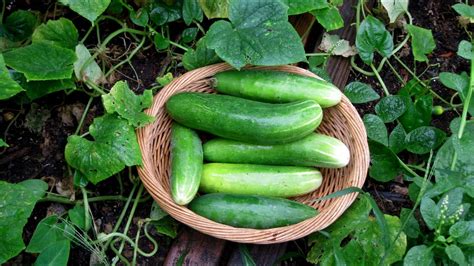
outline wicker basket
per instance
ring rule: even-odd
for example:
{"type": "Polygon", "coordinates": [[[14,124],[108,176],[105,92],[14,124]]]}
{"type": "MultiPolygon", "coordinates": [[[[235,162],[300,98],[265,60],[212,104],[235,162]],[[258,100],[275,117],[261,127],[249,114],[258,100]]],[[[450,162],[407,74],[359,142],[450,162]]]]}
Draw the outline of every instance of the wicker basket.
{"type": "MultiPolygon", "coordinates": [[[[143,164],[138,170],[140,177],[148,191],[160,206],[173,217],[177,220],[203,233],[219,238],[237,242],[264,244],[276,243],[289,241],[303,237],[313,232],[326,228],[338,218],[352,203],[358,194],[354,193],[316,203],[314,199],[321,197],[350,186],[361,187],[365,180],[369,163],[369,154],[365,128],[356,110],[351,104],[347,98],[343,96],[342,102],[335,107],[324,109],[324,119],[316,131],[338,138],[349,147],[351,154],[351,159],[348,167],[337,169],[321,169],[323,176],[323,182],[320,188],[311,193],[294,198],[298,201],[318,209],[320,213],[315,217],[290,226],[262,230],[238,228],[214,222],[196,214],[185,207],[175,204],[171,198],[169,185],[170,151],[170,128],[172,121],[167,114],[164,106],[168,98],[175,93],[186,91],[190,91],[211,93],[210,79],[214,74],[231,69],[229,65],[222,63],[197,69],[189,72],[171,82],[156,95],[152,106],[146,113],[156,117],[155,122],[138,130],[138,139],[143,159],[143,164]]],[[[276,67],[259,67],[264,69],[284,71],[312,77],[316,77],[312,72],[293,66],[280,66],[276,67]]]]}

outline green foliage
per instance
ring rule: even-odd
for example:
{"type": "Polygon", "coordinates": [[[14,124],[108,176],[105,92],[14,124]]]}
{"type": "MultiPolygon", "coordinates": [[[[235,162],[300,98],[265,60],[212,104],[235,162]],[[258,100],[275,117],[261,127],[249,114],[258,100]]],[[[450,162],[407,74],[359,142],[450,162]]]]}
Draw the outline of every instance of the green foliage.
{"type": "Polygon", "coordinates": [[[91,55],[88,49],[82,44],[78,44],[75,48],[75,51],[77,59],[74,63],[74,72],[77,80],[87,82],[85,81],[90,81],[95,84],[101,83],[105,78],[101,68],[99,66],[95,60],[91,60],[91,55]]]}
{"type": "Polygon", "coordinates": [[[146,9],[142,8],[141,8],[137,10],[138,11],[132,10],[129,15],[129,16],[131,20],[134,24],[142,27],[146,27],[149,21],[149,15],[146,9]]]}
{"type": "Polygon", "coordinates": [[[378,100],[380,97],[373,89],[369,84],[364,83],[356,81],[357,82],[352,82],[347,85],[346,86],[344,90],[345,95],[352,103],[357,104],[364,103],[376,100],[378,100]]]}
{"type": "Polygon", "coordinates": [[[374,17],[369,15],[361,24],[357,32],[356,39],[356,46],[359,52],[359,55],[363,62],[369,65],[372,63],[374,56],[374,52],[377,52],[381,55],[385,57],[389,57],[393,50],[393,42],[392,38],[390,34],[385,28],[384,24],[380,21],[374,17]]]}
{"type": "Polygon", "coordinates": [[[151,223],[159,233],[167,236],[173,238],[175,238],[177,235],[178,222],[175,220],[159,207],[156,203],[157,202],[153,202],[150,214],[151,223]]]}
{"type": "Polygon", "coordinates": [[[6,147],[10,147],[9,146],[1,137],[0,139],[0,148],[6,147]]]}
{"type": "Polygon", "coordinates": [[[406,107],[403,100],[400,96],[395,95],[393,96],[388,96],[383,98],[376,104],[375,109],[376,114],[381,118],[384,123],[392,122],[396,120],[398,118],[406,111],[406,107]]]}
{"type": "Polygon", "coordinates": [[[161,33],[158,33],[154,35],[154,44],[157,50],[163,50],[167,49],[170,45],[170,40],[162,35],[161,33]]]}
{"type": "MultiPolygon", "coordinates": [[[[81,204],[76,204],[73,209],[68,210],[68,214],[69,218],[73,224],[86,232],[91,228],[92,222],[93,221],[86,221],[85,209],[83,205],[81,204]]],[[[90,219],[90,216],[86,218],[90,219]]]]}
{"type": "Polygon", "coordinates": [[[396,154],[397,154],[405,149],[407,144],[406,143],[405,139],[407,134],[402,124],[398,124],[392,131],[389,136],[389,146],[390,150],[396,154]]]}
{"type": "MultiPolygon", "coordinates": [[[[464,102],[466,99],[469,87],[469,77],[464,71],[460,74],[451,73],[447,72],[441,72],[439,76],[441,83],[445,86],[458,92],[461,99],[464,102]]],[[[474,93],[471,98],[468,110],[471,115],[474,115],[474,93]]]]}
{"type": "Polygon", "coordinates": [[[383,121],[379,116],[371,114],[366,114],[363,118],[363,120],[367,133],[368,138],[372,140],[376,141],[384,145],[384,146],[388,146],[388,133],[385,125],[383,121]]]}
{"type": "Polygon", "coordinates": [[[329,7],[327,0],[281,0],[284,4],[288,6],[288,15],[295,15],[304,13],[318,9],[323,9],[329,7]]]}
{"type": "Polygon", "coordinates": [[[433,99],[431,95],[426,95],[416,98],[414,102],[412,100],[409,96],[402,95],[402,98],[406,107],[406,111],[399,118],[400,122],[406,130],[408,132],[422,126],[427,126],[430,124],[432,117],[432,113],[433,99]]]}
{"type": "Polygon", "coordinates": [[[62,266],[62,265],[66,266],[68,261],[70,249],[70,240],[61,240],[52,243],[45,248],[40,254],[34,264],[36,266],[45,266],[43,265],[52,266],[62,266]]]}
{"type": "Polygon", "coordinates": [[[415,154],[423,154],[428,153],[432,150],[437,148],[445,142],[446,135],[443,131],[431,126],[424,126],[415,129],[408,133],[405,140],[406,144],[407,150],[415,154]]]}
{"type": "Polygon", "coordinates": [[[184,0],[183,3],[182,17],[186,24],[186,25],[190,25],[193,21],[194,20],[201,22],[203,19],[203,14],[202,10],[199,5],[198,0],[184,0]]]}
{"type": "Polygon", "coordinates": [[[402,208],[400,214],[400,218],[402,222],[402,224],[406,222],[407,220],[407,224],[404,228],[404,233],[410,238],[414,238],[416,239],[421,233],[420,226],[418,222],[414,216],[410,215],[411,211],[410,209],[402,208]]]}
{"type": "Polygon", "coordinates": [[[337,8],[333,6],[325,8],[315,10],[311,12],[316,18],[321,25],[327,30],[325,31],[330,31],[338,29],[343,27],[344,26],[344,22],[337,8]]]}
{"type": "Polygon", "coordinates": [[[71,9],[83,17],[87,19],[92,23],[105,11],[110,4],[111,0],[88,0],[86,1],[82,0],[59,0],[62,4],[66,5],[71,9]]]}
{"type": "Polygon", "coordinates": [[[464,40],[462,40],[459,44],[457,54],[458,55],[466,59],[471,60],[473,56],[472,43],[468,41],[464,40]]]}
{"type": "Polygon", "coordinates": [[[149,15],[152,22],[154,22],[157,26],[161,26],[174,21],[181,19],[182,15],[182,1],[177,1],[170,5],[160,0],[156,1],[153,1],[151,5],[150,10],[151,10],[149,15]]]}
{"type": "Polygon", "coordinates": [[[65,79],[72,77],[73,65],[76,60],[76,56],[73,51],[45,42],[40,42],[38,43],[34,43],[28,46],[16,49],[3,54],[6,64],[19,72],[23,73],[28,80],[42,80],[65,79]]]}
{"type": "Polygon", "coordinates": [[[210,19],[215,18],[224,18],[228,17],[228,13],[230,0],[198,0],[200,5],[206,16],[206,17],[210,19]]]}
{"type": "Polygon", "coordinates": [[[418,245],[420,246],[415,246],[410,249],[407,253],[404,259],[403,265],[406,266],[433,265],[434,265],[434,262],[432,248],[430,248],[425,245],[418,245]]]}
{"type": "Polygon", "coordinates": [[[71,20],[65,18],[61,18],[57,20],[49,20],[48,22],[37,27],[33,34],[32,39],[34,43],[44,42],[48,42],[55,45],[65,48],[73,50],[78,42],[78,32],[71,20]]]}
{"type": "Polygon", "coordinates": [[[331,54],[332,55],[337,55],[347,57],[352,56],[356,54],[355,49],[353,46],[351,46],[347,40],[342,39],[337,35],[333,35],[326,33],[324,33],[322,38],[321,43],[318,48],[323,51],[331,54]]]}
{"type": "MultiPolygon", "coordinates": [[[[376,222],[374,217],[370,216],[371,206],[367,198],[363,197],[358,199],[339,219],[321,233],[316,233],[310,236],[309,244],[314,244],[308,254],[307,260],[312,263],[322,265],[341,265],[339,261],[344,261],[346,265],[379,265],[381,259],[385,253],[385,249],[380,240],[383,236],[380,226],[376,222]]],[[[383,265],[389,265],[402,259],[407,245],[406,236],[403,232],[395,242],[383,265]]],[[[394,241],[397,233],[401,226],[400,220],[396,217],[388,215],[383,215],[387,222],[389,240],[394,241]]]]}
{"type": "Polygon", "coordinates": [[[117,113],[122,118],[127,120],[130,124],[137,128],[145,125],[154,121],[154,117],[148,115],[142,112],[142,110],[151,106],[153,100],[152,91],[150,90],[145,90],[143,95],[136,95],[129,87],[127,83],[123,81],[118,81],[112,88],[108,94],[102,96],[103,103],[106,110],[109,114],[117,113]]]}
{"type": "Polygon", "coordinates": [[[208,65],[219,62],[221,61],[213,49],[210,49],[207,44],[207,37],[203,37],[197,42],[195,50],[189,49],[184,55],[182,61],[183,65],[187,70],[191,70],[208,65]]]}
{"type": "Polygon", "coordinates": [[[420,211],[426,224],[430,229],[434,229],[438,226],[440,215],[440,211],[438,207],[434,201],[432,199],[428,198],[423,198],[421,202],[420,209],[420,211]]]}
{"type": "Polygon", "coordinates": [[[2,181],[0,181],[0,235],[2,236],[0,239],[0,264],[3,264],[11,258],[19,254],[25,247],[22,236],[23,228],[27,221],[37,201],[42,198],[48,186],[44,181],[34,179],[30,179],[17,184],[13,184],[2,181]]]}
{"type": "Polygon", "coordinates": [[[369,146],[371,161],[371,166],[369,170],[369,175],[374,179],[381,182],[387,182],[393,180],[397,176],[402,173],[402,169],[398,160],[396,156],[389,148],[382,144],[374,141],[369,141],[369,146]]]}
{"type": "Polygon", "coordinates": [[[55,215],[51,215],[53,216],[48,216],[43,219],[39,222],[27,247],[25,252],[34,253],[40,253],[44,251],[50,244],[60,240],[64,239],[63,233],[57,225],[58,221],[58,217],[55,215]]]}
{"type": "Polygon", "coordinates": [[[279,2],[270,0],[256,1],[245,0],[241,1],[231,1],[229,8],[229,16],[230,22],[222,20],[213,23],[210,28],[206,36],[206,42],[208,47],[215,50],[216,54],[221,58],[236,68],[241,68],[247,64],[262,65],[279,65],[293,63],[306,60],[304,49],[299,36],[292,26],[288,21],[287,12],[285,5],[279,2]],[[247,18],[251,16],[251,21],[247,18]],[[259,39],[254,37],[259,35],[259,39]]]}
{"type": "Polygon", "coordinates": [[[400,16],[401,15],[407,12],[408,8],[408,0],[381,0],[381,3],[386,10],[390,20],[390,23],[394,23],[400,16]]]}
{"type": "Polygon", "coordinates": [[[6,19],[3,25],[0,25],[0,37],[5,37],[11,41],[16,42],[20,42],[25,40],[29,38],[32,34],[37,24],[37,17],[32,13],[28,11],[22,10],[18,10],[11,13],[6,19]]]}
{"type": "Polygon", "coordinates": [[[0,100],[7,99],[15,95],[24,90],[15,80],[13,80],[11,76],[9,71],[5,65],[5,63],[4,58],[2,54],[0,54],[0,88],[2,88],[0,91],[0,100]]]}
{"type": "Polygon", "coordinates": [[[426,55],[432,52],[436,46],[435,42],[433,38],[431,30],[426,29],[416,26],[408,24],[407,27],[408,32],[412,39],[412,49],[414,57],[416,61],[428,61],[426,55]]]}
{"type": "Polygon", "coordinates": [[[125,168],[125,166],[141,165],[141,154],[133,127],[129,125],[128,121],[120,118],[115,115],[108,114],[101,117],[95,118],[93,123],[88,130],[95,140],[91,141],[76,135],[69,136],[65,151],[65,157],[68,164],[82,172],[88,180],[95,184],[117,173],[125,168]]]}
{"type": "Polygon", "coordinates": [[[471,22],[474,21],[474,7],[464,3],[459,3],[452,6],[455,11],[463,17],[464,17],[468,18],[471,22]]]}
{"type": "Polygon", "coordinates": [[[34,100],[44,96],[51,93],[67,89],[71,89],[75,88],[75,84],[72,79],[56,80],[36,81],[32,81],[28,82],[23,78],[20,84],[26,91],[26,95],[30,100],[34,100]]]}
{"type": "Polygon", "coordinates": [[[461,266],[467,266],[466,258],[465,258],[464,254],[460,248],[456,245],[450,245],[445,248],[445,253],[448,255],[449,259],[457,263],[461,266]]]}
{"type": "Polygon", "coordinates": [[[193,27],[191,28],[187,28],[184,30],[183,31],[181,37],[182,42],[187,43],[192,42],[196,37],[198,32],[198,28],[193,27]]]}

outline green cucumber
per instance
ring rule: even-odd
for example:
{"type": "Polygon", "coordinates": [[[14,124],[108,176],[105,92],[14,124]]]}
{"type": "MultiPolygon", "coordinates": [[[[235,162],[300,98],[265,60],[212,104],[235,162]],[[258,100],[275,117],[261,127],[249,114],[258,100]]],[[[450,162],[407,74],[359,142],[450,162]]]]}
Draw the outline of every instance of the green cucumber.
{"type": "Polygon", "coordinates": [[[201,141],[197,133],[190,129],[174,123],[171,132],[171,173],[170,177],[171,193],[173,200],[180,205],[186,205],[194,198],[198,190],[202,174],[203,162],[203,154],[201,141]]]}
{"type": "Polygon", "coordinates": [[[336,86],[326,81],[318,79],[285,72],[264,70],[234,70],[217,73],[213,82],[213,86],[217,91],[222,93],[265,102],[291,102],[299,100],[313,100],[320,104],[322,108],[333,106],[337,104],[341,101],[342,93],[336,86]]]}
{"type": "Polygon", "coordinates": [[[346,166],[349,162],[350,156],[350,152],[346,145],[336,138],[316,133],[314,133],[294,142],[281,144],[269,145],[259,145],[224,139],[219,138],[210,140],[203,145],[204,155],[205,160],[213,162],[251,164],[284,165],[307,166],[330,168],[337,168],[346,166]]]}
{"type": "Polygon", "coordinates": [[[201,93],[180,93],[170,97],[166,104],[167,111],[173,119],[185,126],[195,129],[202,130],[221,137],[252,143],[262,143],[269,144],[290,142],[304,137],[314,131],[321,122],[323,114],[320,105],[310,99],[291,103],[279,104],[264,103],[240,98],[232,96],[201,93]]]}
{"type": "Polygon", "coordinates": [[[279,197],[292,197],[305,194],[315,190],[322,184],[322,175],[317,169],[310,167],[284,166],[254,165],[256,164],[236,164],[211,163],[204,164],[202,177],[200,185],[200,191],[207,193],[222,193],[248,195],[255,195],[279,197]]]}
{"type": "Polygon", "coordinates": [[[192,211],[202,216],[219,223],[241,228],[246,228],[265,229],[286,226],[294,224],[316,216],[317,210],[303,204],[287,199],[259,196],[243,195],[237,195],[218,193],[214,193],[199,197],[193,200],[188,206],[192,211]]]}

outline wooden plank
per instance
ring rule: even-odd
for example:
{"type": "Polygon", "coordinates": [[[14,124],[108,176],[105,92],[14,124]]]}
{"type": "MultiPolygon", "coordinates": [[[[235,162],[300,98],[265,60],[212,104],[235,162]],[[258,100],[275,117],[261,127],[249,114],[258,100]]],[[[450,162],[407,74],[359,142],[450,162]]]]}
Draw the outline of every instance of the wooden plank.
{"type": "MultiPolygon", "coordinates": [[[[277,260],[285,253],[287,246],[287,242],[284,243],[267,245],[246,245],[249,250],[250,254],[257,265],[280,265],[276,264],[277,260]]],[[[240,250],[236,244],[235,247],[227,264],[229,266],[238,266],[243,265],[240,250]]]]}
{"type": "Polygon", "coordinates": [[[164,265],[169,266],[175,266],[182,256],[186,256],[184,258],[183,265],[218,265],[223,253],[224,248],[226,244],[226,241],[214,238],[199,232],[190,228],[186,228],[180,233],[178,237],[173,243],[169,251],[165,260],[164,265]]]}

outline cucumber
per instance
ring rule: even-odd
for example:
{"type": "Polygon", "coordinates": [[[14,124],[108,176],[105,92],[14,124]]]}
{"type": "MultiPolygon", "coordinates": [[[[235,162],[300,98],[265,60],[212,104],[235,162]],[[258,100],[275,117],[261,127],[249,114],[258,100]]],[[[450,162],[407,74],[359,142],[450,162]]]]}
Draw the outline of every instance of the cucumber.
{"type": "Polygon", "coordinates": [[[321,185],[322,180],[322,176],[320,172],[314,168],[308,167],[284,166],[275,166],[248,164],[236,164],[211,163],[204,164],[202,177],[200,185],[200,191],[207,193],[222,193],[248,195],[255,195],[279,197],[291,197],[305,194],[315,190],[321,185]]]}
{"type": "Polygon", "coordinates": [[[320,105],[310,99],[291,103],[279,104],[264,103],[240,98],[232,96],[201,93],[180,93],[170,97],[166,104],[167,111],[173,119],[185,126],[195,129],[202,130],[221,137],[252,143],[260,143],[269,144],[290,142],[302,138],[315,130],[321,122],[323,114],[320,105]]]}
{"type": "Polygon", "coordinates": [[[213,86],[218,92],[250,99],[267,102],[289,102],[308,99],[316,101],[324,108],[336,105],[341,101],[342,93],[336,86],[323,80],[285,72],[264,70],[233,70],[217,73],[213,81],[213,86]]]}
{"type": "Polygon", "coordinates": [[[202,174],[203,162],[203,154],[201,141],[197,133],[192,130],[175,123],[174,122],[171,132],[171,171],[170,180],[171,194],[173,199],[177,204],[184,205],[188,204],[195,196],[198,190],[202,174]]]}
{"type": "Polygon", "coordinates": [[[316,133],[311,134],[299,140],[290,143],[270,145],[257,145],[236,141],[217,138],[206,142],[203,146],[205,160],[213,162],[251,164],[287,165],[320,167],[329,168],[337,168],[346,166],[349,162],[350,156],[350,152],[346,145],[336,138],[316,133]]]}
{"type": "Polygon", "coordinates": [[[265,229],[285,226],[297,223],[316,216],[317,212],[316,210],[306,205],[286,199],[260,196],[242,195],[235,195],[219,193],[214,193],[199,197],[193,200],[188,206],[191,210],[200,215],[216,222],[236,227],[245,228],[265,229]]]}

